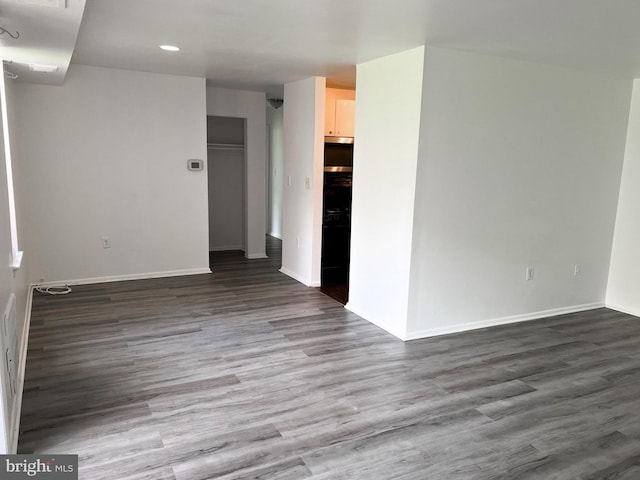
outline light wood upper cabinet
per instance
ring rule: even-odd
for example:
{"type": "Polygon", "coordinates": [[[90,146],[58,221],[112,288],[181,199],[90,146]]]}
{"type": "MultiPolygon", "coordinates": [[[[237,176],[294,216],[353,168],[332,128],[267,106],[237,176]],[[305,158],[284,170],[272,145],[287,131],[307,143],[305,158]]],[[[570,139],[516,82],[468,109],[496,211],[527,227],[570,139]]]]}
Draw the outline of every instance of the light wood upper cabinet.
{"type": "Polygon", "coordinates": [[[336,136],[354,137],[355,123],[355,100],[350,100],[340,99],[335,101],[335,126],[336,136]]]}
{"type": "Polygon", "coordinates": [[[330,88],[326,88],[326,95],[325,124],[325,136],[337,136],[354,137],[355,113],[355,91],[330,88]]]}

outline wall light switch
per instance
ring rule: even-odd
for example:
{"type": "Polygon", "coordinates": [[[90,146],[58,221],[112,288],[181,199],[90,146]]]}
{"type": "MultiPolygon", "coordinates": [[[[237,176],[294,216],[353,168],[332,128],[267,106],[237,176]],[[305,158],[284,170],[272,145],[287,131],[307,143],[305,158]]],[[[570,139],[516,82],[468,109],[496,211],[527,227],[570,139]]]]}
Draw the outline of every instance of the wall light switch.
{"type": "Polygon", "coordinates": [[[292,185],[292,179],[291,175],[288,175],[287,178],[287,185],[290,186],[292,185]]]}
{"type": "Polygon", "coordinates": [[[530,281],[534,279],[534,267],[527,267],[526,270],[525,275],[525,279],[528,281],[530,281]]]}
{"type": "Polygon", "coordinates": [[[311,188],[311,184],[310,179],[311,178],[307,177],[305,179],[305,189],[309,189],[311,188]]]}
{"type": "Polygon", "coordinates": [[[107,236],[103,237],[102,238],[102,247],[105,249],[107,249],[111,247],[110,241],[110,237],[105,237],[107,236]]]}
{"type": "Polygon", "coordinates": [[[581,268],[582,268],[580,264],[575,264],[574,269],[574,276],[579,276],[581,273],[581,268]]]}

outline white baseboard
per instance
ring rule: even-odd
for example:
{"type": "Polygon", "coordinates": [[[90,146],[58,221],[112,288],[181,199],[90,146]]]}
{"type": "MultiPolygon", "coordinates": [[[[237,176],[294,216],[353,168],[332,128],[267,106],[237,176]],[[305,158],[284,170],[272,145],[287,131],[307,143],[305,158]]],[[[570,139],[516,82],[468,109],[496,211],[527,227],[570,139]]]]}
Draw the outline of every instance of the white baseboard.
{"type": "Polygon", "coordinates": [[[303,284],[308,287],[312,286],[310,282],[306,279],[303,279],[302,277],[295,273],[283,267],[281,267],[278,271],[286,275],[303,284]]]}
{"type": "Polygon", "coordinates": [[[267,255],[263,253],[258,253],[260,254],[248,254],[244,256],[248,259],[261,259],[268,258],[268,256],[267,255]]]}
{"type": "MultiPolygon", "coordinates": [[[[404,341],[462,332],[495,326],[534,320],[560,315],[591,310],[604,307],[605,305],[601,303],[594,303],[571,306],[516,315],[460,324],[448,325],[444,327],[405,332],[391,327],[385,324],[368,318],[349,302],[345,308],[371,323],[404,341]]],[[[612,306],[607,307],[634,315],[634,313],[628,311],[624,311],[612,306]]]]}
{"type": "Polygon", "coordinates": [[[42,286],[84,285],[89,284],[106,283],[133,280],[139,280],[157,278],[203,274],[210,274],[211,272],[210,268],[197,268],[193,269],[177,270],[172,271],[154,272],[110,276],[87,278],[45,282],[37,285],[42,286]]]}
{"type": "Polygon", "coordinates": [[[630,308],[617,305],[610,304],[606,303],[605,307],[619,312],[638,317],[640,317],[640,310],[638,310],[632,307],[630,308]]]}
{"type": "Polygon", "coordinates": [[[361,313],[357,307],[354,308],[351,302],[349,302],[343,307],[364,319],[403,341],[407,340],[405,333],[399,329],[395,329],[388,326],[383,323],[374,320],[368,319],[365,315],[361,313]]]}
{"type": "Polygon", "coordinates": [[[244,251],[245,248],[244,245],[233,245],[229,246],[219,246],[211,248],[210,246],[210,251],[216,252],[217,251],[236,251],[241,250],[239,251],[244,251]]]}
{"type": "Polygon", "coordinates": [[[216,247],[209,250],[212,252],[235,251],[241,251],[245,252],[245,258],[250,259],[263,259],[269,257],[264,253],[255,253],[247,254],[245,250],[244,246],[237,245],[235,246],[224,246],[216,247]]]}
{"type": "Polygon", "coordinates": [[[605,307],[603,303],[591,303],[534,312],[498,318],[460,324],[450,325],[443,327],[407,332],[405,340],[411,340],[472,330],[483,328],[540,319],[560,315],[573,313],[605,307]]]}
{"type": "Polygon", "coordinates": [[[17,454],[21,410],[24,385],[29,334],[30,328],[34,286],[30,286],[27,296],[27,300],[25,310],[25,316],[22,334],[19,345],[20,350],[20,355],[18,361],[17,371],[18,375],[17,380],[17,397],[14,406],[13,412],[11,412],[11,423],[13,427],[10,433],[9,444],[10,451],[8,453],[13,454],[17,454]]]}

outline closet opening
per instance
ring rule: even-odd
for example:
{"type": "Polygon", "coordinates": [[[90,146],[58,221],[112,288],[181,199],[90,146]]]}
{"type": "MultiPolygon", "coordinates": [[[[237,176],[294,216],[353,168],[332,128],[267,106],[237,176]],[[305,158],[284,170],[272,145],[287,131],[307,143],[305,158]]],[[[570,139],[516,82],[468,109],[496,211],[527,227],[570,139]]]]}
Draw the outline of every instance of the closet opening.
{"type": "Polygon", "coordinates": [[[207,116],[207,135],[208,153],[207,158],[209,225],[209,253],[210,265],[216,256],[245,254],[247,245],[246,228],[246,119],[229,117],[207,116]]]}

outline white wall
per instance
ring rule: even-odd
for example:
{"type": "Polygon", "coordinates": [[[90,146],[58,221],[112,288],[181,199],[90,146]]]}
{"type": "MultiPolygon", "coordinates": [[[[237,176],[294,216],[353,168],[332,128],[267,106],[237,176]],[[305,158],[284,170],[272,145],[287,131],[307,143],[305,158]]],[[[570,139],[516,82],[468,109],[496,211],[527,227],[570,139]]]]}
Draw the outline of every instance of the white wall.
{"type": "Polygon", "coordinates": [[[285,85],[284,92],[285,111],[283,116],[284,134],[284,179],[282,236],[283,234],[282,272],[309,286],[320,286],[320,276],[322,213],[322,197],[323,175],[325,77],[315,77],[285,85]],[[287,182],[290,176],[292,185],[287,182]]]}
{"type": "Polygon", "coordinates": [[[262,92],[245,91],[208,87],[206,91],[206,114],[214,116],[244,118],[246,119],[246,229],[245,228],[247,250],[245,252],[246,258],[266,258],[265,249],[267,188],[266,113],[266,95],[262,92]]]}
{"type": "MultiPolygon", "coordinates": [[[[18,82],[6,79],[6,89],[12,162],[14,189],[14,193],[16,205],[19,250],[24,250],[26,236],[29,232],[25,209],[29,201],[29,192],[24,187],[24,160],[17,141],[19,130],[16,124],[17,119],[16,102],[16,88],[18,82]]],[[[27,311],[27,300],[28,288],[32,278],[29,274],[29,266],[33,257],[32,252],[27,252],[23,257],[21,268],[12,275],[12,289],[17,299],[17,317],[21,323],[18,327],[18,338],[22,338],[24,325],[23,321],[31,313],[27,311]]],[[[0,155],[0,164],[4,163],[0,155]]]]}
{"type": "Polygon", "coordinates": [[[245,178],[244,174],[245,160],[244,150],[218,149],[209,149],[207,166],[209,182],[209,251],[240,250],[245,250],[244,217],[245,206],[244,201],[245,194],[244,189],[245,178]]]}
{"type": "Polygon", "coordinates": [[[352,218],[350,284],[348,308],[374,323],[399,336],[405,335],[409,292],[409,274],[411,253],[413,213],[420,119],[424,47],[411,50],[358,65],[357,69],[352,218]]]}
{"type": "MultiPolygon", "coordinates": [[[[0,138],[1,147],[0,152],[0,247],[3,260],[2,271],[0,275],[0,320],[1,320],[14,289],[12,278],[12,269],[8,267],[12,262],[13,255],[10,228],[8,185],[7,173],[5,167],[5,144],[4,139],[0,138]]],[[[5,401],[8,390],[7,386],[6,363],[3,355],[0,361],[0,402],[0,452],[4,454],[9,453],[9,444],[10,418],[8,401],[5,401]]],[[[6,340],[0,330],[2,351],[6,340]]],[[[4,124],[0,117],[0,128],[4,124]]]]}
{"type": "Polygon", "coordinates": [[[206,158],[205,79],[183,77],[73,65],[63,86],[20,84],[16,86],[17,140],[26,199],[23,212],[28,220],[28,236],[24,249],[31,258],[30,275],[34,281],[84,281],[208,271],[207,177],[205,172],[191,172],[186,169],[187,158],[206,158]],[[103,249],[101,243],[103,235],[111,238],[111,248],[103,249]]]}
{"type": "MultiPolygon", "coordinates": [[[[19,361],[17,369],[17,381],[18,391],[21,392],[23,383],[24,377],[24,363],[26,352],[25,326],[29,314],[27,264],[29,256],[24,257],[21,269],[15,273],[9,266],[12,259],[12,245],[10,231],[8,185],[8,178],[5,166],[5,143],[2,137],[2,131],[3,121],[0,117],[0,250],[4,262],[0,276],[0,319],[2,319],[11,295],[15,295],[17,314],[16,320],[18,324],[10,327],[16,330],[18,341],[18,350],[15,354],[19,361]]],[[[21,212],[23,190],[20,188],[21,172],[20,157],[13,145],[13,137],[16,132],[15,123],[15,84],[7,78],[6,85],[8,118],[11,138],[10,142],[13,160],[13,182],[15,189],[15,195],[18,226],[18,237],[20,242],[24,237],[24,218],[21,212]]],[[[0,454],[15,453],[17,442],[17,431],[20,413],[21,393],[0,406],[0,454]]],[[[5,375],[6,369],[4,353],[0,362],[0,379],[0,399],[6,394],[5,375]]],[[[3,352],[9,341],[2,335],[3,352]]],[[[1,82],[5,80],[0,67],[1,82]]],[[[20,248],[24,248],[24,244],[19,244],[20,248]]]]}
{"type": "Polygon", "coordinates": [[[269,161],[270,165],[269,182],[269,210],[268,214],[269,234],[280,239],[282,238],[282,219],[284,179],[283,170],[284,161],[283,150],[284,135],[283,124],[283,113],[285,106],[276,109],[267,105],[267,115],[269,127],[269,161]]]}
{"type": "Polygon", "coordinates": [[[616,309],[640,316],[640,256],[638,252],[640,248],[640,190],[638,186],[640,182],[640,80],[634,80],[629,120],[623,170],[617,213],[606,300],[607,305],[616,309]]]}
{"type": "Polygon", "coordinates": [[[412,260],[408,338],[454,331],[598,306],[604,304],[631,89],[630,81],[559,68],[429,47],[426,54],[412,260]],[[533,281],[524,280],[527,265],[535,267],[533,281]],[[582,265],[581,275],[574,277],[574,264],[582,265]]]}

